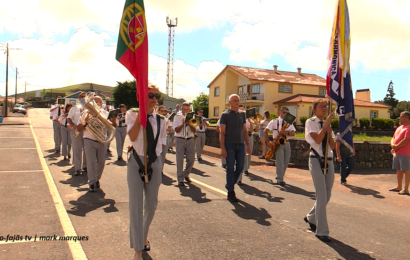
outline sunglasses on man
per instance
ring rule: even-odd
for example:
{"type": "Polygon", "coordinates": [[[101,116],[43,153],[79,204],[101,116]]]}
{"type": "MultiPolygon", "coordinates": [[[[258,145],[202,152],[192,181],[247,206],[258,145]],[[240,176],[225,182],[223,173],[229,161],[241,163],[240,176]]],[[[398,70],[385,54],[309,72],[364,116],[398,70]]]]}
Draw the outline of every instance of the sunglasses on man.
{"type": "Polygon", "coordinates": [[[148,93],[148,97],[149,99],[153,99],[155,97],[158,101],[160,99],[161,95],[158,93],[153,94],[155,93],[148,93]]]}

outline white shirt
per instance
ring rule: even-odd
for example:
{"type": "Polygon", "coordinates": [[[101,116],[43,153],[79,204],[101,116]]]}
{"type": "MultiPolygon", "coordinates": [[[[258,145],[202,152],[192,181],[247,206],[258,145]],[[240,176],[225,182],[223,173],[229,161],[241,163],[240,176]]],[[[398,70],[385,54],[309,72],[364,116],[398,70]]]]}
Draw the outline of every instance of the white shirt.
{"type": "Polygon", "coordinates": [[[127,126],[125,121],[126,117],[126,112],[124,113],[118,113],[118,116],[116,118],[116,124],[118,128],[120,125],[120,121],[122,121],[122,127],[123,127],[127,126]]]}
{"type": "MultiPolygon", "coordinates": [[[[184,117],[182,113],[177,115],[174,118],[173,125],[173,129],[176,130],[174,129],[178,127],[183,123],[183,119],[184,117]]],[[[194,137],[194,133],[193,133],[188,125],[188,123],[186,123],[186,128],[187,138],[191,138],[194,137]]],[[[180,137],[185,138],[184,133],[184,129],[183,127],[179,133],[178,134],[175,130],[175,137],[180,137]]]]}
{"type": "Polygon", "coordinates": [[[260,127],[259,128],[263,130],[269,125],[270,121],[266,120],[262,120],[261,124],[260,122],[260,127]]]}
{"type": "MultiPolygon", "coordinates": [[[[97,141],[98,141],[96,137],[90,133],[87,129],[87,126],[83,132],[84,134],[83,133],[83,138],[91,139],[97,141]]],[[[109,113],[107,111],[100,109],[101,113],[104,118],[107,118],[109,113]]]]}
{"type": "MultiPolygon", "coordinates": [[[[50,116],[52,116],[52,120],[58,120],[59,115],[58,114],[59,109],[60,111],[60,115],[62,115],[64,113],[62,109],[60,108],[55,109],[54,111],[50,112],[50,116]]],[[[52,106],[51,109],[57,107],[61,106],[57,104],[56,104],[52,106]]]]}
{"type": "Polygon", "coordinates": [[[75,105],[77,106],[73,106],[69,112],[68,117],[66,118],[70,118],[75,125],[77,125],[81,124],[80,119],[82,106],[80,105],[75,105]]]}
{"type": "MultiPolygon", "coordinates": [[[[160,132],[155,150],[158,158],[163,150],[162,146],[166,144],[166,133],[165,120],[161,118],[160,123],[160,132]]],[[[140,127],[137,139],[133,142],[131,141],[132,146],[139,156],[144,156],[144,149],[143,127],[140,127]]],[[[139,112],[134,112],[130,110],[126,113],[127,134],[134,125],[139,112]]],[[[155,109],[154,110],[151,117],[149,117],[149,121],[151,124],[154,135],[155,140],[157,133],[157,119],[155,109]]]]}
{"type": "MultiPolygon", "coordinates": [[[[322,145],[321,143],[317,144],[311,136],[310,133],[319,133],[319,132],[321,128],[320,121],[316,116],[312,118],[314,119],[309,119],[306,121],[305,132],[305,138],[306,140],[314,150],[316,150],[319,155],[319,156],[323,157],[322,145]]],[[[331,148],[329,142],[328,151],[328,157],[333,157],[333,152],[331,148]]],[[[314,152],[312,150],[309,155],[314,156],[314,152]]],[[[334,132],[332,130],[332,138],[336,137],[335,136],[334,132]]]]}
{"type": "MultiPolygon", "coordinates": [[[[280,116],[279,118],[270,121],[270,122],[266,128],[272,131],[273,139],[275,139],[278,135],[282,128],[283,120],[280,116]],[[279,126],[278,128],[278,124],[279,122],[279,126]]],[[[285,131],[289,132],[287,133],[294,131],[296,132],[296,130],[293,124],[289,126],[285,131]]],[[[288,136],[285,138],[289,139],[292,137],[288,136]]]]}
{"type": "Polygon", "coordinates": [[[67,120],[66,117],[65,117],[61,115],[58,119],[59,123],[63,126],[65,126],[67,120]]]}
{"type": "MultiPolygon", "coordinates": [[[[196,128],[197,132],[201,132],[202,133],[206,131],[207,125],[205,122],[202,128],[202,131],[198,125],[196,128]]],[[[202,117],[202,120],[207,119],[204,117],[202,117]]]]}
{"type": "Polygon", "coordinates": [[[103,110],[107,110],[107,106],[109,110],[110,111],[115,109],[114,106],[110,105],[108,107],[106,104],[102,104],[102,108],[103,110]]]}

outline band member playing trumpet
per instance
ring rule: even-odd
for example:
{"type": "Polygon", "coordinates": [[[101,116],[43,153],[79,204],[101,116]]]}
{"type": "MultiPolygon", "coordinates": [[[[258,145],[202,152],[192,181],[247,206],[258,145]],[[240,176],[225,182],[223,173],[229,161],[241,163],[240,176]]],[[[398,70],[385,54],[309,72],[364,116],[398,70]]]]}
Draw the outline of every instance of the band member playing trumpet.
{"type": "Polygon", "coordinates": [[[209,125],[206,118],[204,117],[203,116],[203,109],[201,108],[200,107],[197,111],[197,116],[202,118],[202,121],[199,126],[196,127],[197,131],[197,138],[195,144],[196,147],[197,159],[199,163],[202,159],[201,157],[204,146],[205,146],[206,136],[205,131],[206,133],[206,129],[209,125]]]}
{"type": "Polygon", "coordinates": [[[65,113],[61,115],[58,119],[59,123],[61,126],[61,130],[62,150],[62,156],[64,156],[64,160],[69,160],[67,159],[71,158],[71,152],[70,154],[72,144],[71,135],[72,130],[68,128],[71,127],[68,123],[67,117],[72,107],[72,103],[67,103],[64,110],[65,113]]]}
{"type": "Polygon", "coordinates": [[[276,151],[276,178],[277,182],[280,186],[284,187],[286,183],[284,181],[284,176],[290,160],[291,154],[291,148],[290,143],[285,141],[290,137],[295,135],[296,128],[292,125],[288,126],[286,129],[283,127],[285,124],[284,118],[289,111],[287,107],[282,107],[280,111],[280,116],[276,119],[271,121],[264,131],[265,139],[270,148],[273,144],[269,141],[269,137],[268,135],[269,131],[272,131],[273,138],[275,141],[278,137],[282,137],[284,140],[284,144],[279,145],[276,151]]]}
{"type": "Polygon", "coordinates": [[[179,186],[185,186],[184,179],[189,183],[191,182],[189,175],[191,171],[194,164],[195,156],[195,150],[194,135],[196,132],[196,128],[187,122],[185,122],[186,116],[190,109],[190,106],[188,102],[184,102],[182,105],[182,113],[175,116],[174,118],[173,127],[175,131],[176,158],[177,170],[177,177],[179,186]],[[186,156],[186,166],[183,171],[184,153],[186,156]]]}
{"type": "MultiPolygon", "coordinates": [[[[97,138],[87,129],[88,125],[87,121],[92,118],[85,118],[86,123],[83,126],[82,124],[77,127],[77,131],[84,131],[83,135],[84,141],[84,149],[86,154],[87,162],[87,172],[89,188],[89,192],[95,192],[95,188],[100,188],[100,183],[99,181],[102,175],[105,166],[105,162],[107,154],[106,148],[104,143],[99,142],[97,138]]],[[[111,122],[106,119],[109,113],[106,110],[100,109],[101,114],[102,114],[106,123],[111,124],[111,122]]],[[[102,107],[102,100],[100,96],[95,96],[94,99],[95,102],[98,106],[100,108],[102,107]]]]}
{"type": "Polygon", "coordinates": [[[311,148],[309,163],[309,168],[314,184],[316,195],[316,201],[313,207],[308,214],[304,217],[304,221],[308,223],[312,231],[316,233],[317,238],[324,242],[332,242],[328,237],[329,233],[327,218],[326,208],[331,196],[331,191],[333,186],[334,180],[333,150],[335,147],[335,143],[333,139],[335,136],[331,127],[333,116],[329,115],[325,121],[324,118],[327,114],[328,110],[328,105],[325,99],[319,99],[313,103],[313,113],[316,115],[306,121],[305,134],[306,141],[310,144],[311,148]],[[324,157],[327,143],[328,142],[327,165],[324,165],[325,161],[324,157]],[[328,171],[323,171],[325,167],[328,171]],[[327,137],[330,140],[327,142],[327,137]]]}
{"type": "MultiPolygon", "coordinates": [[[[167,112],[168,112],[166,108],[167,107],[160,105],[157,109],[157,114],[163,116],[161,117],[165,119],[165,123],[166,133],[168,136],[171,131],[172,127],[172,122],[166,118],[167,112]]],[[[168,138],[167,138],[165,147],[162,151],[161,155],[162,163],[162,171],[164,166],[167,150],[168,142],[168,138]]]]}
{"type": "Polygon", "coordinates": [[[79,103],[71,108],[67,118],[68,123],[70,124],[74,131],[71,132],[72,143],[73,155],[73,160],[75,172],[75,177],[81,174],[82,165],[85,172],[87,171],[86,163],[86,159],[85,155],[84,146],[83,132],[77,131],[77,126],[81,125],[80,118],[82,110],[82,107],[85,103],[86,92],[81,92],[79,95],[79,103]]]}
{"type": "Polygon", "coordinates": [[[142,250],[149,251],[150,245],[147,238],[149,227],[153,219],[157,205],[159,187],[162,181],[161,171],[162,169],[162,163],[160,155],[166,144],[166,136],[165,121],[162,116],[157,115],[154,108],[160,96],[158,88],[153,85],[148,85],[147,114],[146,138],[147,146],[147,165],[144,165],[144,130],[141,125],[139,113],[129,110],[126,115],[127,130],[132,146],[132,152],[128,159],[127,172],[127,179],[129,191],[130,234],[130,245],[135,251],[134,259],[141,259],[142,250]],[[145,179],[145,167],[147,167],[148,177],[148,183],[145,179]]]}

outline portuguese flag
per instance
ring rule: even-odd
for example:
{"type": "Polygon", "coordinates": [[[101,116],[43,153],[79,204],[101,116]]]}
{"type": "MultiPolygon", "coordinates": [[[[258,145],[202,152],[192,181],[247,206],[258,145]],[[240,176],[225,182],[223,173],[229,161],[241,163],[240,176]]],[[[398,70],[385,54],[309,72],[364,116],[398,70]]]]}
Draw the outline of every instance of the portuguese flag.
{"type": "Polygon", "coordinates": [[[141,125],[146,129],[147,113],[148,85],[148,37],[144,4],[143,0],[126,0],[121,21],[116,54],[116,59],[129,70],[136,80],[137,90],[137,97],[140,107],[140,117],[141,125]]]}

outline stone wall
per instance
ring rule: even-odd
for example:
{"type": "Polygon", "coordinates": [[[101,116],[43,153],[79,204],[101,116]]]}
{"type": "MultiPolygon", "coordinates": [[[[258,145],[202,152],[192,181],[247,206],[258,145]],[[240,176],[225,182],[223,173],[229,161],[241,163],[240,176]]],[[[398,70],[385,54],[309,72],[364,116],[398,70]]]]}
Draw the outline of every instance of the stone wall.
{"type": "MultiPolygon", "coordinates": [[[[377,142],[355,141],[356,156],[355,157],[355,168],[359,169],[378,168],[391,168],[392,164],[392,156],[390,153],[390,142],[377,142]]],[[[287,141],[289,141],[291,145],[291,158],[290,163],[299,168],[308,168],[308,157],[305,152],[309,149],[308,143],[303,139],[299,138],[295,138],[287,141]]],[[[206,132],[206,145],[209,146],[220,148],[219,138],[219,134],[216,132],[214,127],[209,127],[206,132]]],[[[254,132],[254,148],[252,152],[253,155],[258,156],[261,154],[261,145],[258,134],[254,132]]],[[[335,169],[339,169],[339,163],[336,162],[336,158],[334,158],[335,162],[335,169]]],[[[271,135],[270,138],[272,140],[271,135]]]]}

